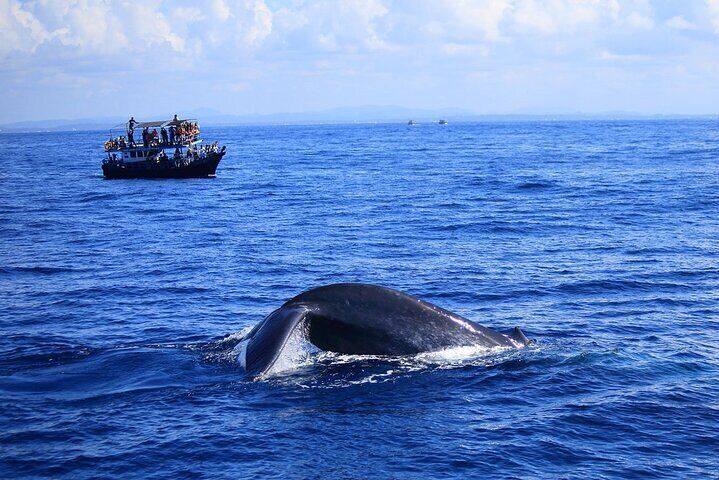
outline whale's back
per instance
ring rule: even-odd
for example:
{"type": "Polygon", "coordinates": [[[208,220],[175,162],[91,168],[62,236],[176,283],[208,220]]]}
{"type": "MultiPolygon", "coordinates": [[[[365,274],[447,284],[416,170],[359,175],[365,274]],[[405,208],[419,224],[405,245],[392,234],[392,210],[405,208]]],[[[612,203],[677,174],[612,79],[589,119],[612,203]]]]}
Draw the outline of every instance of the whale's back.
{"type": "Polygon", "coordinates": [[[450,347],[472,345],[517,347],[527,342],[518,329],[511,337],[494,331],[432,304],[395,290],[375,285],[351,283],[324,286],[307,291],[291,299],[260,322],[244,339],[245,345],[243,362],[250,375],[257,376],[269,370],[277,359],[292,333],[298,328],[305,327],[309,341],[322,350],[346,354],[375,355],[405,355],[438,350],[450,347]]]}
{"type": "Polygon", "coordinates": [[[309,311],[307,322],[310,341],[320,349],[347,354],[396,355],[412,354],[440,349],[452,346],[479,344],[487,346],[513,345],[506,336],[488,329],[446,310],[396,290],[374,285],[351,283],[345,283],[320,287],[303,293],[287,302],[284,307],[302,305],[309,311]]]}

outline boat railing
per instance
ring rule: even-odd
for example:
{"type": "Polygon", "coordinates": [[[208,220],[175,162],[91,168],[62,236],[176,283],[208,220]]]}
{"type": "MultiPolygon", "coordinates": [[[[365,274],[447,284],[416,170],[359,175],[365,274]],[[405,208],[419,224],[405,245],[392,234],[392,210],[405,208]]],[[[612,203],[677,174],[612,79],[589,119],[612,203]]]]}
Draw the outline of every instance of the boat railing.
{"type": "Polygon", "coordinates": [[[165,143],[161,141],[157,142],[151,142],[146,146],[141,142],[134,142],[130,143],[123,135],[121,142],[114,139],[106,141],[104,147],[106,152],[115,151],[123,151],[135,149],[152,148],[160,148],[183,147],[191,145],[202,141],[199,137],[199,133],[197,135],[176,137],[173,144],[169,142],[165,143]]]}

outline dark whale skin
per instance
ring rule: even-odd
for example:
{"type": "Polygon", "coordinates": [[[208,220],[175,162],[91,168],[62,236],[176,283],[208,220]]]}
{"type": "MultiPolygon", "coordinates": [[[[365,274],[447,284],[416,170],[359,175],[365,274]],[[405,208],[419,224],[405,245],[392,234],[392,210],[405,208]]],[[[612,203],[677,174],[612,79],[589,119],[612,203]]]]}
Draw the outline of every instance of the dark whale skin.
{"type": "Polygon", "coordinates": [[[529,343],[518,327],[509,335],[499,333],[432,304],[390,288],[360,283],[343,283],[319,287],[302,293],[291,299],[269,315],[241,340],[246,343],[244,363],[248,376],[258,377],[267,372],[277,359],[292,332],[300,326],[306,329],[308,340],[321,350],[347,354],[398,356],[439,350],[451,347],[475,345],[489,347],[521,347],[529,343]]]}

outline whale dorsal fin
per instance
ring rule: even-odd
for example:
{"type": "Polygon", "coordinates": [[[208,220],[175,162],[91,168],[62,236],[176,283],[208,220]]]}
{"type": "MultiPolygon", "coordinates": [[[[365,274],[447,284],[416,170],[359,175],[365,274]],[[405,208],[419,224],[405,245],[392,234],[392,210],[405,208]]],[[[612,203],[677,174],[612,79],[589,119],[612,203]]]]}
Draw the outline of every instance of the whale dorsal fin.
{"type": "Polygon", "coordinates": [[[515,326],[513,330],[510,335],[509,335],[511,339],[515,341],[521,345],[529,345],[531,342],[524,334],[518,326],[515,326]]]}

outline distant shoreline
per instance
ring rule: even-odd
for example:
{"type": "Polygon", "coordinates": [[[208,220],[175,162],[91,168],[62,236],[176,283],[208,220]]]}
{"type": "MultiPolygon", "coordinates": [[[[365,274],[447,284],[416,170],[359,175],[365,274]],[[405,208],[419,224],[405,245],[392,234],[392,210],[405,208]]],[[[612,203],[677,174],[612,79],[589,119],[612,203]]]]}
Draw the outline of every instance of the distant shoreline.
{"type": "MultiPolygon", "coordinates": [[[[443,115],[449,119],[450,124],[465,123],[537,122],[598,121],[614,122],[629,121],[672,121],[676,120],[697,121],[719,120],[719,115],[609,115],[507,115],[448,116],[443,115]]],[[[205,127],[253,127],[272,126],[335,125],[406,124],[409,118],[359,119],[328,119],[324,120],[302,119],[291,120],[269,119],[264,120],[260,118],[253,120],[239,117],[234,121],[227,119],[220,120],[211,118],[204,120],[200,119],[201,124],[205,127]]],[[[92,120],[54,120],[12,123],[0,125],[0,134],[37,133],[46,133],[108,131],[122,122],[118,120],[92,122],[92,120]]],[[[439,116],[435,118],[413,117],[417,125],[437,124],[439,116]]]]}

